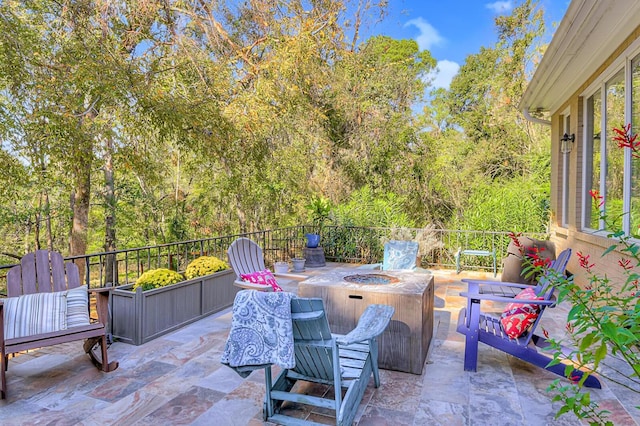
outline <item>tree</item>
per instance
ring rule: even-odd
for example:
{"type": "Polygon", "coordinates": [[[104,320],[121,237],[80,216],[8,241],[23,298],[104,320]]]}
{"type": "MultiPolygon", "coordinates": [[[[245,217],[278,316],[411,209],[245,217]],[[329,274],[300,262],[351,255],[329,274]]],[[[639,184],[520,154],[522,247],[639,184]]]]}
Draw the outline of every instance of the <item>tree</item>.
{"type": "MultiPolygon", "coordinates": [[[[527,84],[527,71],[538,53],[535,48],[543,29],[542,9],[536,9],[535,1],[526,0],[516,7],[510,15],[496,18],[498,41],[495,46],[481,49],[479,53],[469,56],[452,82],[449,91],[435,93],[434,104],[441,118],[443,111],[448,111],[446,128],[453,129],[447,137],[435,139],[436,158],[449,158],[457,172],[444,174],[439,180],[449,189],[455,212],[449,223],[453,227],[480,226],[478,222],[470,221],[466,218],[493,215],[495,211],[488,211],[481,194],[491,194],[492,198],[501,200],[502,208],[517,209],[523,188],[527,188],[525,198],[531,198],[532,203],[541,207],[535,217],[512,220],[504,216],[504,221],[497,223],[485,223],[486,229],[511,229],[528,230],[539,229],[542,223],[546,223],[549,188],[548,178],[549,172],[549,139],[538,127],[526,121],[518,109],[518,104],[527,84]],[[447,183],[445,176],[455,176],[450,182],[461,188],[457,190],[447,183]],[[520,192],[508,189],[520,187],[520,192]]],[[[434,110],[427,110],[428,115],[435,116],[434,110]]]]}

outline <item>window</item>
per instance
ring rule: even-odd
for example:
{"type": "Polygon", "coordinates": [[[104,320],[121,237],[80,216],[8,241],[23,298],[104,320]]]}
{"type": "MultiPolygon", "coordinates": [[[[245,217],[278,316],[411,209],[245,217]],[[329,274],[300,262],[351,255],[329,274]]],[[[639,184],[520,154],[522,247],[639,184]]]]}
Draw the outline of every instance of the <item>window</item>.
{"type": "MultiPolygon", "coordinates": [[[[569,198],[569,192],[570,186],[569,182],[570,166],[570,150],[561,150],[562,158],[562,225],[567,228],[569,220],[568,214],[569,198]]],[[[570,127],[571,120],[569,115],[565,115],[563,121],[563,134],[571,134],[570,127]]]]}
{"type": "Polygon", "coordinates": [[[606,169],[606,181],[603,195],[606,200],[604,207],[609,220],[615,222],[614,229],[621,229],[622,225],[623,201],[624,150],[618,147],[617,143],[613,141],[615,135],[613,128],[623,128],[625,124],[624,108],[625,104],[624,77],[624,70],[620,70],[606,85],[606,114],[605,119],[606,139],[603,139],[604,145],[601,149],[606,153],[606,161],[604,166],[606,169]]]}
{"type": "MultiPolygon", "coordinates": [[[[634,158],[631,162],[632,172],[631,176],[630,207],[630,233],[634,235],[640,234],[639,228],[640,226],[640,159],[634,158]]],[[[636,57],[632,62],[631,79],[631,114],[632,132],[637,134],[640,130],[640,57],[636,57]]]]}
{"type": "Polygon", "coordinates": [[[605,229],[605,223],[599,219],[602,213],[606,214],[607,220],[612,228],[606,231],[623,229],[626,234],[638,237],[640,233],[640,158],[633,158],[631,149],[621,149],[614,140],[614,128],[622,128],[631,121],[631,134],[640,133],[640,55],[638,55],[598,87],[592,89],[585,102],[585,160],[584,165],[586,181],[585,186],[586,191],[584,208],[583,227],[595,230],[605,229]],[[603,197],[604,205],[599,209],[592,201],[589,190],[597,191],[603,197]]]}
{"type": "MultiPolygon", "coordinates": [[[[589,155],[589,159],[586,164],[586,176],[591,176],[591,181],[588,187],[589,190],[601,192],[600,177],[601,164],[602,160],[600,153],[601,145],[601,116],[602,104],[600,90],[587,99],[586,106],[587,109],[586,148],[585,152],[589,155]]],[[[599,220],[600,213],[595,205],[591,201],[591,197],[587,195],[585,210],[586,214],[585,221],[585,227],[593,229],[600,229],[601,227],[599,220]]]]}
{"type": "Polygon", "coordinates": [[[599,193],[605,202],[599,210],[588,194],[585,198],[590,205],[585,208],[587,215],[585,223],[588,228],[595,229],[604,229],[605,223],[599,220],[601,213],[605,213],[609,221],[614,223],[614,229],[620,229],[623,225],[622,220],[627,217],[622,215],[624,208],[623,201],[624,189],[625,151],[619,148],[614,140],[613,128],[622,128],[625,124],[625,89],[624,68],[611,78],[595,93],[587,99],[587,144],[589,157],[587,171],[591,176],[591,184],[590,189],[599,193]]]}

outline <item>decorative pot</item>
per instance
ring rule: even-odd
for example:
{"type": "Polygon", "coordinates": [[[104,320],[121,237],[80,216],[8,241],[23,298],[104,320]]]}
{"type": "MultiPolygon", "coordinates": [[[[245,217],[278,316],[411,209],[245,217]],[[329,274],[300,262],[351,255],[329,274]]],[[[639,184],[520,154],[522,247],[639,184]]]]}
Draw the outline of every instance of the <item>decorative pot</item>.
{"type": "Polygon", "coordinates": [[[310,234],[305,234],[305,236],[307,240],[307,247],[310,248],[317,248],[319,244],[320,239],[320,235],[318,234],[314,234],[308,233],[310,234]]]}
{"type": "Polygon", "coordinates": [[[293,266],[293,272],[300,272],[304,271],[305,259],[303,258],[295,258],[291,259],[293,266]]]}
{"type": "Polygon", "coordinates": [[[289,265],[288,262],[279,261],[274,263],[274,272],[282,274],[283,273],[287,273],[289,269],[289,265]]]}

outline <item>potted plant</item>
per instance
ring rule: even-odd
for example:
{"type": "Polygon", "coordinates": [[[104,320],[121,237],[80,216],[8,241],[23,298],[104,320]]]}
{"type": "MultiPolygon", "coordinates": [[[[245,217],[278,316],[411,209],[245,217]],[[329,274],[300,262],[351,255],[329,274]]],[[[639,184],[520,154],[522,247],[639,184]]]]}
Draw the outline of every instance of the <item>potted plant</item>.
{"type": "Polygon", "coordinates": [[[178,272],[163,268],[151,270],[142,274],[135,283],[117,287],[111,293],[112,326],[111,330],[114,337],[124,342],[139,345],[177,329],[192,322],[231,306],[239,288],[234,286],[235,274],[224,261],[212,256],[203,256],[194,260],[187,266],[184,276],[178,272]]]}
{"type": "Polygon", "coordinates": [[[320,239],[320,235],[323,231],[324,225],[329,216],[332,206],[331,201],[327,198],[320,196],[315,196],[305,207],[309,212],[314,231],[313,233],[308,233],[305,235],[307,239],[307,247],[312,248],[318,247],[320,239]]]}

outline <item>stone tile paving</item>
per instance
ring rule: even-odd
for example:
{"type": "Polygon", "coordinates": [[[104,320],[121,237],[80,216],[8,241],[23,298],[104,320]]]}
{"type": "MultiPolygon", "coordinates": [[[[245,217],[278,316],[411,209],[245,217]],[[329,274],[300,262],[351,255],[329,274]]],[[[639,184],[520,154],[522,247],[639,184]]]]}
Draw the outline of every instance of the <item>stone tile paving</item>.
{"type": "MultiPolygon", "coordinates": [[[[120,369],[106,375],[94,368],[78,342],[37,350],[10,359],[8,374],[8,399],[0,402],[0,425],[54,424],[59,425],[263,425],[262,408],[264,393],[264,372],[256,371],[245,380],[219,362],[229,328],[231,313],[227,311],[202,320],[141,346],[134,346],[116,342],[110,349],[110,358],[120,362],[120,369]]],[[[469,273],[458,275],[451,271],[434,271],[436,288],[434,338],[422,375],[381,370],[381,388],[375,389],[371,381],[356,416],[358,426],[399,425],[582,425],[572,414],[553,419],[560,404],[553,403],[545,389],[557,376],[484,345],[480,345],[478,372],[463,372],[464,339],[455,330],[458,311],[466,301],[458,295],[467,288],[459,279],[464,276],[485,278],[485,274],[469,273]]],[[[633,394],[618,386],[605,384],[602,390],[593,390],[591,396],[612,412],[612,419],[616,425],[637,425],[640,421],[640,412],[632,407],[638,403],[633,394]]],[[[289,414],[324,424],[333,424],[332,411],[292,404],[286,408],[289,414]]],[[[564,330],[565,306],[545,312],[542,325],[553,334],[564,330]]],[[[304,390],[315,395],[333,391],[331,387],[306,384],[304,390]]],[[[295,281],[285,284],[289,290],[295,290],[295,281]]]]}

